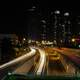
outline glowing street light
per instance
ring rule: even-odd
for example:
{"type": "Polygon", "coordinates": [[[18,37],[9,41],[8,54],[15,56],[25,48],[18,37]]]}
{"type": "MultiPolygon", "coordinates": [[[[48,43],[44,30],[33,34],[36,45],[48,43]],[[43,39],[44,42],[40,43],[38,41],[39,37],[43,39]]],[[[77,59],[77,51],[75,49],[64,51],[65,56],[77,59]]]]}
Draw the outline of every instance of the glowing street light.
{"type": "Polygon", "coordinates": [[[23,38],[24,41],[27,39],[23,38]]]}
{"type": "Polygon", "coordinates": [[[73,37],[72,42],[75,42],[75,39],[73,37]]]}

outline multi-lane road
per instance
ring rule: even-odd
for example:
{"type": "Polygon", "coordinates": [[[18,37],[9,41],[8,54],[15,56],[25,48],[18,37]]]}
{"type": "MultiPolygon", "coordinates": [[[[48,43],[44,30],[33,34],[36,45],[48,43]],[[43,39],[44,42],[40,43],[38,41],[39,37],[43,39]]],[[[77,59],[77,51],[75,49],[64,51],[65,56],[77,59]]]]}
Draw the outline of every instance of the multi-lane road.
{"type": "MultiPolygon", "coordinates": [[[[12,73],[18,68],[19,68],[25,64],[27,64],[26,67],[27,67],[26,71],[26,73],[28,69],[28,65],[29,67],[33,64],[30,65],[30,62],[29,64],[27,63],[28,61],[29,60],[33,58],[36,54],[36,50],[32,48],[31,47],[31,51],[28,53],[26,53],[26,54],[15,59],[6,63],[2,65],[0,65],[0,79],[1,79],[9,73],[11,72],[12,73]]],[[[31,62],[32,62],[32,61],[31,60],[31,62]]],[[[23,69],[24,71],[24,68],[23,69]]],[[[20,71],[21,71],[21,70],[20,69],[20,71]]]]}
{"type": "MultiPolygon", "coordinates": [[[[76,70],[75,66],[61,55],[59,54],[61,53],[57,52],[56,53],[57,58],[55,59],[53,56],[52,60],[50,56],[49,55],[48,66],[47,71],[47,75],[57,76],[56,75],[58,76],[63,75],[61,76],[66,75],[72,75],[70,76],[75,75],[76,70]]],[[[55,54],[54,52],[53,54],[55,54]]]]}
{"type": "Polygon", "coordinates": [[[46,70],[48,70],[47,74],[50,75],[72,75],[70,76],[75,75],[80,75],[80,66],[79,68],[80,64],[80,60],[79,62],[80,58],[79,55],[77,58],[76,55],[78,53],[74,53],[68,49],[64,50],[66,49],[51,48],[46,48],[47,49],[45,49],[47,53],[48,51],[48,58],[49,56],[48,61],[48,69],[46,70]],[[52,58],[51,60],[52,56],[49,55],[51,54],[55,54],[56,52],[56,57],[57,55],[56,60],[54,56],[53,55],[53,60],[52,58]]]}
{"type": "MultiPolygon", "coordinates": [[[[14,59],[14,60],[4,64],[0,66],[0,76],[4,77],[5,76],[6,76],[8,72],[11,72],[11,74],[15,74],[28,75],[39,75],[54,76],[65,76],[63,75],[69,76],[80,75],[80,58],[79,54],[78,56],[77,53],[76,49],[75,51],[71,49],[65,48],[60,49],[56,48],[52,48],[46,47],[48,48],[31,47],[31,51],[28,53],[27,53],[24,55],[16,59],[14,59]],[[6,74],[3,74],[4,73],[6,74]]],[[[79,53],[79,50],[78,51],[79,53]]]]}

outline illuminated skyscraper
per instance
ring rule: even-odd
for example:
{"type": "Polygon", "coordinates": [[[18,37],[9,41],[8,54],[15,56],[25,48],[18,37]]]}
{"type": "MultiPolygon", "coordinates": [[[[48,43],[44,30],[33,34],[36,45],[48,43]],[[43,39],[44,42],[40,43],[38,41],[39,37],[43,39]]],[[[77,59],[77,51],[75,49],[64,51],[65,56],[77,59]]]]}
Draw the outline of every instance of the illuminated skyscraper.
{"type": "Polygon", "coordinates": [[[54,41],[53,41],[56,46],[58,44],[58,40],[59,40],[58,34],[61,34],[57,32],[59,31],[58,30],[60,21],[60,11],[56,10],[54,13],[54,20],[55,18],[54,25],[54,41]]]}
{"type": "Polygon", "coordinates": [[[63,33],[64,37],[64,42],[65,44],[69,44],[71,39],[71,26],[70,15],[67,11],[65,14],[64,12],[64,21],[63,25],[64,25],[63,27],[64,31],[64,35],[63,33]]]}
{"type": "Polygon", "coordinates": [[[41,36],[43,41],[44,40],[45,42],[46,38],[46,21],[45,20],[41,20],[41,24],[42,30],[41,36]]]}
{"type": "Polygon", "coordinates": [[[71,22],[69,17],[69,13],[68,12],[64,13],[64,15],[60,13],[61,12],[57,10],[56,12],[55,10],[54,19],[54,34],[53,32],[54,37],[54,41],[52,41],[56,44],[54,45],[58,45],[58,46],[62,44],[65,44],[66,42],[69,43],[71,38],[71,29],[70,31],[71,26],[71,22]]]}

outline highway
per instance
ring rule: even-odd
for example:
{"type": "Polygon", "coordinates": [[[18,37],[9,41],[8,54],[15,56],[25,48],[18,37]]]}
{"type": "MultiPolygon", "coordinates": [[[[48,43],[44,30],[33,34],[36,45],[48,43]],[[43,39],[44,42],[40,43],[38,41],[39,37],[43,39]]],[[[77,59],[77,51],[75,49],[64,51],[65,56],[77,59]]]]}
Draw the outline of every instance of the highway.
{"type": "MultiPolygon", "coordinates": [[[[48,70],[47,68],[48,72],[47,70],[47,75],[51,75],[54,76],[52,75],[56,76],[57,75],[58,76],[63,75],[61,76],[66,75],[70,75],[68,74],[74,75],[75,73],[74,74],[75,70],[75,69],[71,64],[67,63],[63,57],[63,56],[60,55],[60,59],[54,60],[56,59],[51,60],[49,57],[48,66],[48,70]]],[[[55,53],[60,54],[58,52],[55,53]]]]}
{"type": "Polygon", "coordinates": [[[42,72],[44,72],[46,64],[46,56],[45,51],[38,48],[38,49],[40,53],[40,59],[38,67],[39,67],[37,71],[37,75],[41,75],[42,72]]]}
{"type": "Polygon", "coordinates": [[[80,50],[73,49],[65,48],[60,49],[56,48],[53,48],[53,50],[55,50],[59,52],[61,52],[61,54],[65,56],[71,61],[75,64],[75,66],[79,68],[80,70],[80,57],[79,53],[80,55],[80,50]],[[78,53],[77,54],[77,52],[78,52],[78,53]]]}
{"type": "Polygon", "coordinates": [[[67,75],[70,76],[76,75],[77,72],[78,74],[80,70],[69,60],[68,61],[68,57],[63,55],[62,56],[63,52],[55,51],[57,50],[49,49],[51,50],[47,52],[47,51],[40,48],[34,47],[34,49],[36,49],[40,52],[38,54],[40,55],[40,59],[39,57],[37,64],[36,62],[36,66],[35,64],[34,66],[35,62],[34,58],[30,59],[29,61],[24,63],[22,66],[17,68],[14,72],[14,73],[21,74],[26,74],[27,76],[28,73],[32,75],[46,75],[44,74],[51,76],[57,76],[55,75],[60,76],[66,75],[67,77],[67,75]],[[46,73],[44,73],[45,71],[46,69],[46,73]]]}
{"type": "Polygon", "coordinates": [[[37,64],[36,64],[36,66],[34,65],[35,64],[35,60],[34,57],[31,59],[29,61],[25,62],[21,67],[19,67],[13,72],[14,74],[27,74],[28,73],[30,74],[31,73],[33,76],[35,73],[36,75],[41,75],[43,71],[44,72],[45,69],[45,64],[46,64],[46,56],[45,56],[45,52],[39,48],[35,48],[35,49],[38,49],[39,52],[38,54],[40,55],[40,58],[37,64]],[[34,69],[32,70],[32,68],[34,69]],[[30,69],[31,69],[31,70],[30,69]],[[31,70],[32,70],[32,71],[31,70]],[[29,72],[30,71],[30,72],[29,72]],[[34,72],[33,72],[34,71],[34,72]]]}
{"type": "Polygon", "coordinates": [[[43,75],[50,76],[69,76],[80,75],[80,70],[79,66],[78,66],[73,63],[75,63],[79,65],[79,62],[76,62],[80,59],[79,56],[75,57],[77,56],[73,53],[74,51],[72,52],[69,50],[62,48],[64,49],[52,48],[48,48],[50,47],[45,48],[35,47],[31,47],[31,52],[30,52],[25,55],[21,56],[23,58],[18,58],[13,61],[7,63],[2,65],[1,67],[0,65],[0,69],[3,70],[2,74],[3,73],[5,69],[6,74],[5,72],[6,75],[10,70],[12,74],[16,74],[27,75],[41,75],[45,76],[43,75]],[[12,64],[16,63],[15,64],[15,65],[12,64]],[[17,62],[14,61],[16,60],[17,62]],[[73,54],[73,58],[72,56],[73,54]]]}
{"type": "Polygon", "coordinates": [[[31,46],[31,52],[26,54],[26,55],[20,57],[14,60],[0,66],[0,68],[2,71],[2,73],[5,72],[4,76],[6,76],[8,72],[10,74],[14,74],[27,75],[31,75],[29,74],[34,75],[40,75],[44,74],[45,70],[45,65],[46,67],[45,63],[46,65],[46,58],[45,51],[41,49],[36,47],[37,48],[32,48],[31,46]],[[36,65],[34,64],[36,63],[35,59],[37,56],[37,55],[41,56],[38,58],[38,61],[36,65]],[[36,50],[38,50],[38,53],[36,53],[36,50]],[[24,60],[25,59],[27,60],[24,60]]]}
{"type": "MultiPolygon", "coordinates": [[[[48,55],[48,59],[47,59],[47,75],[49,75],[49,76],[55,76],[56,74],[58,76],[62,75],[63,76],[63,75],[73,76],[73,75],[80,75],[80,69],[78,68],[78,66],[75,66],[75,64],[71,61],[71,59],[68,59],[68,56],[65,56],[63,54],[66,54],[62,50],[59,49],[56,49],[56,48],[47,48],[47,49],[45,49],[48,55]],[[56,58],[54,57],[53,54],[57,54],[56,58]],[[52,54],[52,55],[51,54],[52,54]],[[51,55],[51,56],[50,55],[51,55]],[[52,56],[53,56],[53,57],[52,56]]],[[[70,53],[69,53],[70,54],[70,53]]]]}
{"type": "Polygon", "coordinates": [[[25,63],[30,59],[36,55],[36,50],[32,48],[29,48],[32,50],[28,53],[26,53],[26,54],[15,59],[0,66],[0,79],[4,77],[4,76],[8,74],[8,72],[11,72],[12,73],[15,69],[19,67],[25,63]]]}
{"type": "Polygon", "coordinates": [[[35,55],[35,50],[31,48],[31,52],[27,53],[24,55],[13,60],[6,63],[2,65],[0,65],[0,70],[10,66],[14,64],[19,63],[19,62],[29,58],[34,55],[35,55]]]}

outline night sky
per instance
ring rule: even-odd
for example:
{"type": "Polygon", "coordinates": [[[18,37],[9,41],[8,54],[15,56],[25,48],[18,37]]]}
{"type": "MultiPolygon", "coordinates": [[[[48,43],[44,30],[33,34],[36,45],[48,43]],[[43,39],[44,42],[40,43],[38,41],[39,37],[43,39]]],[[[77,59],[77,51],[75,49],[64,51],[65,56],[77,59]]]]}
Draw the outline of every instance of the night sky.
{"type": "MultiPolygon", "coordinates": [[[[75,1],[70,2],[70,0],[63,0],[65,1],[57,0],[27,0],[23,2],[12,2],[14,1],[10,2],[8,1],[4,2],[4,1],[0,3],[1,4],[2,4],[0,7],[1,7],[0,9],[1,13],[0,18],[0,24],[1,30],[0,28],[0,33],[27,33],[28,29],[29,28],[25,25],[27,25],[26,20],[27,17],[24,16],[25,12],[24,14],[25,11],[33,6],[35,6],[42,11],[42,12],[46,17],[49,10],[52,11],[57,10],[61,10],[63,12],[68,11],[70,12],[73,19],[73,23],[76,15],[79,16],[80,16],[80,11],[79,4],[80,6],[79,2],[75,2],[75,1]]],[[[73,26],[73,31],[75,31],[75,29],[79,31],[79,29],[74,27],[73,26]]],[[[34,25],[34,27],[36,31],[36,27],[34,25]]]]}
{"type": "MultiPolygon", "coordinates": [[[[62,14],[65,12],[69,12],[70,14],[71,19],[72,23],[71,31],[74,33],[76,33],[80,31],[80,27],[78,25],[77,28],[75,22],[77,21],[75,20],[76,16],[80,16],[80,10],[78,2],[75,1],[71,2],[68,0],[60,1],[62,0],[58,1],[60,0],[53,0],[55,1],[51,0],[41,0],[43,1],[37,0],[31,0],[27,2],[27,5],[25,1],[24,3],[24,11],[25,11],[33,6],[35,6],[39,9],[37,10],[41,10],[42,14],[46,16],[48,16],[48,12],[55,11],[56,10],[60,10],[62,14]]],[[[36,31],[36,27],[34,27],[35,29],[36,31]]]]}

